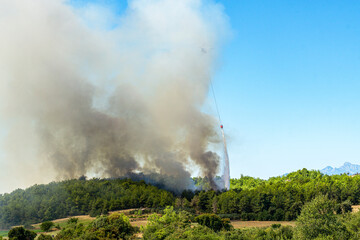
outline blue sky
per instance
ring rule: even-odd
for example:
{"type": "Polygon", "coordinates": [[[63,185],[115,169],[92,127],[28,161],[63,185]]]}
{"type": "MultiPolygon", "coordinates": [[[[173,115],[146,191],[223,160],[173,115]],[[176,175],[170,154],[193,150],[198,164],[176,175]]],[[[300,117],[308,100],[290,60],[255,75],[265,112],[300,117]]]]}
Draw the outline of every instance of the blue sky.
{"type": "Polygon", "coordinates": [[[231,138],[229,150],[232,178],[243,174],[265,178],[271,176],[278,175],[305,167],[311,169],[320,169],[328,165],[339,166],[348,161],[355,163],[360,163],[359,93],[360,87],[359,77],[360,73],[360,29],[359,20],[360,2],[356,1],[222,1],[230,20],[234,35],[231,41],[225,46],[220,67],[215,79],[216,90],[224,124],[231,138]]]}
{"type": "MultiPolygon", "coordinates": [[[[218,2],[223,5],[232,29],[232,38],[225,44],[214,80],[214,85],[223,122],[228,135],[231,170],[231,177],[238,177],[242,174],[265,178],[304,168],[313,169],[321,169],[328,165],[339,166],[345,162],[360,163],[360,129],[359,96],[360,84],[359,80],[360,72],[360,1],[297,1],[223,0],[218,2]]],[[[78,7],[91,3],[109,4],[116,13],[120,14],[126,9],[127,1],[99,1],[71,0],[71,4],[78,7]]]]}

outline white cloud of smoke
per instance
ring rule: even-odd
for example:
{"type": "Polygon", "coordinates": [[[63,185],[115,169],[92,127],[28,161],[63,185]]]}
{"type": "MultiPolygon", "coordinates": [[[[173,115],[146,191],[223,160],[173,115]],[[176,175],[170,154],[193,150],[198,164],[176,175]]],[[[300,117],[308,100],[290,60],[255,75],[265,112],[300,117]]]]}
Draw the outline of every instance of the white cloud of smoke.
{"type": "Polygon", "coordinates": [[[90,174],[106,177],[118,177],[136,172],[153,173],[170,176],[177,188],[187,188],[192,166],[199,166],[203,175],[213,179],[219,169],[219,156],[208,147],[220,140],[214,128],[216,124],[213,118],[201,111],[208,92],[209,82],[214,68],[217,51],[227,27],[226,17],[221,6],[211,1],[191,0],[130,0],[126,12],[120,16],[112,14],[103,6],[91,5],[91,8],[75,9],[65,2],[58,0],[0,0],[0,123],[5,135],[0,143],[1,163],[0,190],[7,191],[13,188],[56,179],[72,178],[90,174]]]}

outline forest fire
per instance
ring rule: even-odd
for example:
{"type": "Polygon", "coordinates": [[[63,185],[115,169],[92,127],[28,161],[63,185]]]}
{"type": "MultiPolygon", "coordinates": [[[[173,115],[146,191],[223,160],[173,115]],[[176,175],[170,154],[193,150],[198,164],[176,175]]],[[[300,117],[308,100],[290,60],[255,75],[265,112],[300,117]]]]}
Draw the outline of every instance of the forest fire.
{"type": "MultiPolygon", "coordinates": [[[[216,119],[201,110],[207,97],[216,57],[227,22],[220,6],[210,3],[187,1],[131,1],[128,11],[114,27],[105,31],[90,27],[86,20],[63,1],[46,1],[24,2],[20,0],[6,0],[9,9],[16,9],[16,13],[4,16],[0,24],[2,31],[12,37],[0,39],[0,61],[3,67],[0,72],[0,76],[6,82],[0,86],[0,112],[9,122],[5,148],[9,172],[17,171],[18,178],[14,184],[40,182],[39,178],[53,181],[55,173],[59,179],[76,178],[83,175],[106,177],[118,177],[140,172],[147,174],[155,173],[171,176],[176,179],[178,188],[187,188],[194,168],[199,170],[199,174],[213,181],[218,172],[221,159],[215,150],[221,145],[221,136],[216,129],[216,119]],[[16,167],[26,162],[28,166],[23,172],[16,167]],[[28,36],[28,21],[32,23],[31,39],[28,36]],[[23,51],[16,51],[25,38],[27,44],[21,44],[23,51]],[[202,53],[201,48],[214,50],[202,53]],[[18,34],[9,34],[15,29],[18,34]],[[16,148],[21,143],[22,149],[16,148]],[[35,174],[26,174],[30,171],[35,174]]],[[[214,181],[212,187],[217,188],[214,181]]]]}

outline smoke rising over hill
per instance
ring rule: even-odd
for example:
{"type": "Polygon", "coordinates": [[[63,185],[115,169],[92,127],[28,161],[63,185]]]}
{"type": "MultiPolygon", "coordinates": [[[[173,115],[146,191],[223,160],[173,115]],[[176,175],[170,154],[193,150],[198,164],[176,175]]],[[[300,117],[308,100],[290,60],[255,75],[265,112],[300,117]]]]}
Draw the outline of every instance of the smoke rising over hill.
{"type": "Polygon", "coordinates": [[[187,188],[193,166],[199,166],[202,175],[212,179],[218,171],[220,157],[208,147],[219,142],[215,119],[201,111],[208,92],[209,81],[213,72],[217,51],[227,27],[226,17],[221,6],[210,1],[192,0],[130,0],[126,12],[120,16],[109,16],[102,6],[91,5],[82,9],[74,9],[63,0],[36,0],[32,1],[12,0],[1,0],[0,20],[0,118],[2,131],[1,152],[1,167],[8,170],[1,177],[1,182],[7,181],[7,186],[16,187],[49,180],[69,178],[92,174],[104,177],[117,177],[136,172],[150,173],[154,172],[170,176],[177,181],[177,188],[187,188]],[[96,12],[96,20],[106,24],[93,26],[94,18],[86,18],[96,12]]]}

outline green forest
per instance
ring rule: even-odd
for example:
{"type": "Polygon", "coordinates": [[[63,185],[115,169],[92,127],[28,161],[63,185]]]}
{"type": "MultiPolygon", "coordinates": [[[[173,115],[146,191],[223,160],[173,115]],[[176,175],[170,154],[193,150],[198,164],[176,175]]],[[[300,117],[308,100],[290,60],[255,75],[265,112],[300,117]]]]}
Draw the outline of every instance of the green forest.
{"type": "Polygon", "coordinates": [[[71,216],[87,214],[94,216],[105,214],[111,210],[145,207],[154,208],[159,208],[174,204],[174,195],[169,192],[150,185],[142,181],[136,182],[126,179],[116,179],[108,180],[93,179],[89,180],[69,180],[61,182],[55,182],[45,185],[35,185],[25,190],[19,189],[9,194],[0,195],[0,228],[4,229],[15,225],[30,224],[71,216]]]}
{"type": "Polygon", "coordinates": [[[43,232],[38,234],[32,230],[28,230],[23,227],[14,227],[8,233],[9,240],[18,240],[20,239],[33,240],[37,237],[38,240],[101,240],[124,239],[165,240],[181,239],[198,240],[286,240],[294,239],[301,240],[356,240],[360,238],[360,212],[354,213],[336,213],[338,205],[334,200],[330,200],[327,196],[320,195],[304,205],[299,216],[296,221],[296,226],[283,226],[280,224],[273,224],[269,227],[257,228],[248,228],[234,229],[229,219],[222,218],[215,214],[193,214],[187,211],[174,209],[174,207],[166,207],[161,214],[155,213],[147,217],[147,224],[139,228],[131,224],[129,217],[121,213],[114,213],[107,215],[102,215],[87,223],[78,221],[78,218],[69,218],[66,223],[61,226],[54,226],[58,229],[54,235],[54,229],[50,229],[52,222],[45,222],[41,224],[41,228],[48,228],[43,232]]]}
{"type": "MultiPolygon", "coordinates": [[[[87,214],[94,216],[104,215],[110,211],[133,208],[140,208],[163,209],[167,206],[171,206],[178,210],[184,210],[192,214],[212,213],[223,218],[228,218],[234,220],[296,220],[299,216],[304,205],[319,196],[325,196],[336,204],[335,213],[345,213],[351,210],[351,205],[359,204],[360,194],[360,176],[336,175],[332,176],[324,175],[317,171],[309,171],[305,169],[279,177],[274,177],[267,180],[263,180],[242,175],[239,179],[231,179],[231,191],[202,190],[198,191],[184,190],[180,195],[156,187],[142,181],[136,182],[129,179],[92,179],[88,180],[82,179],[55,182],[45,185],[36,185],[24,190],[19,189],[9,194],[0,195],[0,229],[7,229],[12,226],[32,224],[65,217],[87,214]]],[[[206,181],[199,179],[194,179],[197,185],[206,185],[206,181]]]]}

